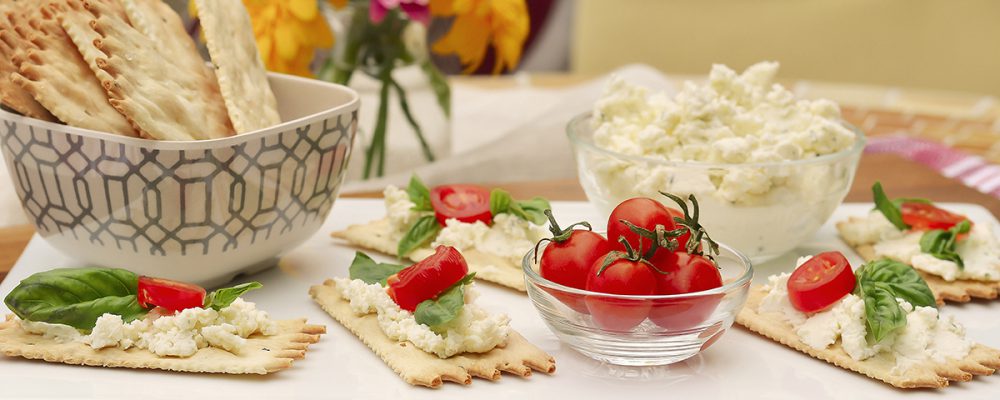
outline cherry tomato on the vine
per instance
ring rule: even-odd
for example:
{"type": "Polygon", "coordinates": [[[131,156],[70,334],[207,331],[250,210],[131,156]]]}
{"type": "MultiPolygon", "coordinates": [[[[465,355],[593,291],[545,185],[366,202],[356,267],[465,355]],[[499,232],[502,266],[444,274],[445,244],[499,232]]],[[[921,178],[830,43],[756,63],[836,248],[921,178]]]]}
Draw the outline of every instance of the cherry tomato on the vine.
{"type": "MultiPolygon", "coordinates": [[[[629,295],[651,295],[656,293],[656,278],[653,271],[643,261],[635,261],[624,258],[618,258],[602,269],[604,257],[598,259],[592,267],[586,285],[587,290],[601,293],[629,295]]],[[[649,300],[623,299],[597,295],[587,295],[586,304],[592,316],[594,322],[603,329],[618,331],[629,331],[647,318],[650,305],[649,300]]]]}

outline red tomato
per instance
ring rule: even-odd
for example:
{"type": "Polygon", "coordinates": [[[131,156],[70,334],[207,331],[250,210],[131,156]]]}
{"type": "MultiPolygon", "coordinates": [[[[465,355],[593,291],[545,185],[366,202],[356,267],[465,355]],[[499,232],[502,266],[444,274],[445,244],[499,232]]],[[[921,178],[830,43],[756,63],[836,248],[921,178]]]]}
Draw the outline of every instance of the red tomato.
{"type": "MultiPolygon", "coordinates": [[[[560,242],[554,240],[546,246],[539,261],[539,267],[542,277],[559,284],[579,289],[585,289],[590,270],[597,260],[601,259],[611,251],[610,245],[604,237],[594,232],[583,230],[574,230],[567,239],[560,242]]],[[[568,306],[581,313],[589,313],[586,305],[583,296],[566,293],[552,293],[568,306]]]]}
{"type": "MultiPolygon", "coordinates": [[[[688,241],[690,237],[690,232],[687,232],[676,238],[678,242],[678,251],[685,251],[688,241]]],[[[671,217],[674,218],[674,217],[684,219],[684,216],[682,211],[672,208],[666,208],[671,217]]],[[[675,229],[678,227],[675,221],[675,229]]]]}
{"type": "Polygon", "coordinates": [[[398,272],[387,279],[387,293],[403,310],[414,311],[419,303],[435,297],[468,274],[468,267],[464,258],[455,248],[448,246],[439,246],[434,254],[417,263],[398,272]]]}
{"type": "Polygon", "coordinates": [[[489,225],[493,219],[490,210],[490,191],[483,187],[475,185],[457,184],[455,185],[444,185],[433,188],[430,194],[431,203],[437,220],[442,226],[446,224],[447,219],[453,218],[466,223],[473,223],[479,220],[489,225]]]}
{"type": "Polygon", "coordinates": [[[619,242],[619,238],[624,236],[630,245],[634,246],[640,253],[644,253],[652,246],[652,241],[647,238],[642,238],[642,244],[640,249],[640,236],[629,229],[621,220],[627,221],[641,228],[653,231],[657,225],[663,225],[667,231],[677,229],[667,208],[657,201],[649,198],[632,198],[620,203],[610,214],[608,222],[608,240],[614,248],[624,250],[624,246],[619,242]]]}
{"type": "Polygon", "coordinates": [[[787,285],[790,301],[795,308],[803,312],[810,313],[823,310],[853,291],[856,281],[851,266],[843,255],[835,250],[818,254],[814,256],[796,269],[789,278],[787,285]]]}
{"type": "MultiPolygon", "coordinates": [[[[665,274],[656,273],[657,281],[657,294],[667,295],[693,293],[709,290],[722,286],[722,277],[715,263],[702,256],[689,254],[685,252],[667,253],[658,252],[651,261],[654,266],[665,274]]],[[[678,299],[664,299],[654,301],[649,316],[652,321],[662,327],[675,330],[691,328],[705,321],[714,311],[725,295],[719,293],[691,296],[678,299]]]]}
{"type": "Polygon", "coordinates": [[[967,219],[965,216],[959,215],[937,207],[931,204],[916,202],[904,202],[901,206],[902,218],[905,223],[915,230],[930,230],[937,229],[946,230],[967,219]]]}
{"type": "Polygon", "coordinates": [[[151,308],[158,306],[168,310],[177,311],[192,308],[203,307],[206,295],[206,290],[198,285],[159,278],[140,276],[138,280],[138,303],[145,308],[151,308]]]}
{"type": "MultiPolygon", "coordinates": [[[[656,293],[656,279],[652,270],[645,264],[641,262],[628,260],[623,258],[613,261],[608,267],[600,271],[605,258],[601,257],[594,263],[589,274],[586,286],[587,290],[601,293],[635,295],[650,295],[656,293]]],[[[649,300],[619,299],[596,295],[589,295],[585,300],[587,307],[592,315],[593,321],[601,328],[614,331],[628,331],[641,323],[648,315],[650,305],[649,300]]]]}

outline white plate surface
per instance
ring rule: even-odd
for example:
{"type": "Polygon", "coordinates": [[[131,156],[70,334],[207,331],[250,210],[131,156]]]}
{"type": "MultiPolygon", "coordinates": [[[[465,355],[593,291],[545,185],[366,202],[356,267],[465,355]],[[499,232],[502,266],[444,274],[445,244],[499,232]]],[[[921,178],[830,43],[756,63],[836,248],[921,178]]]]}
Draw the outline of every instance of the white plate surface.
{"type": "MultiPolygon", "coordinates": [[[[982,377],[938,391],[899,391],[879,382],[816,360],[736,327],[707,351],[689,360],[668,367],[634,368],[612,366],[593,361],[560,344],[544,325],[525,295],[481,283],[480,301],[485,308],[510,314],[513,326],[527,338],[556,358],[558,369],[553,377],[537,373],[527,379],[506,375],[498,383],[475,379],[470,387],[448,384],[434,391],[405,384],[362,343],[323,312],[307,296],[308,287],[330,277],[346,275],[354,250],[329,239],[328,232],[383,216],[384,211],[381,200],[340,199],[320,233],[282,259],[278,267],[244,279],[261,281],[266,287],[246,296],[277,318],[307,317],[312,323],[326,324],[329,332],[291,369],[267,377],[206,375],[73,366],[0,357],[0,399],[42,398],[243,399],[325,398],[416,399],[518,399],[661,398],[692,399],[696,398],[845,399],[904,397],[909,399],[960,396],[966,399],[994,398],[1000,389],[1000,376],[982,377]]],[[[993,347],[1000,347],[1000,301],[947,306],[945,310],[966,325],[970,338],[993,347]]],[[[755,267],[755,281],[761,282],[770,274],[789,270],[798,256],[829,250],[841,250],[855,266],[860,260],[837,237],[831,222],[827,224],[810,240],[782,258],[755,267]]],[[[22,279],[41,270],[79,265],[35,237],[0,288],[4,296],[22,279]]],[[[597,212],[584,202],[559,202],[552,204],[561,222],[593,219],[597,212]]],[[[978,223],[998,223],[984,207],[966,204],[943,204],[947,208],[967,215],[978,223]]],[[[830,221],[868,212],[870,204],[847,204],[840,207],[830,221]]],[[[0,304],[0,313],[8,310],[0,304]]]]}

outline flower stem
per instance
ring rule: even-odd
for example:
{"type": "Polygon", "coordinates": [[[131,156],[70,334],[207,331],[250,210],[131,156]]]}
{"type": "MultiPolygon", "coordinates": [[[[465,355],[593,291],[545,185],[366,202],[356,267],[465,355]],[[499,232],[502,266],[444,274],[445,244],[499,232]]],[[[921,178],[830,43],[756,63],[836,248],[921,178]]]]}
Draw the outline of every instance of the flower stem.
{"type": "Polygon", "coordinates": [[[376,125],[373,131],[371,142],[366,152],[366,161],[363,178],[368,179],[371,177],[372,167],[376,157],[378,158],[376,169],[377,176],[383,176],[385,164],[385,139],[387,128],[387,121],[389,102],[389,92],[391,79],[392,65],[391,61],[384,64],[380,75],[381,86],[378,111],[376,119],[376,125]]]}
{"type": "Polygon", "coordinates": [[[426,140],[418,123],[413,116],[410,110],[406,96],[406,92],[398,82],[394,80],[389,80],[396,91],[399,100],[401,109],[408,122],[413,129],[421,146],[425,158],[431,162],[435,161],[435,157],[432,150],[426,140]]]}

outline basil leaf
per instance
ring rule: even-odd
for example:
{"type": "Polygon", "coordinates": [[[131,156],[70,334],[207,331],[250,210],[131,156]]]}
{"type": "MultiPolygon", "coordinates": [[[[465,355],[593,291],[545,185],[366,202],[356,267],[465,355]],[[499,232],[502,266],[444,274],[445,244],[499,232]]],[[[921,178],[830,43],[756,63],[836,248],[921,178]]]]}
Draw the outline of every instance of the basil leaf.
{"type": "Polygon", "coordinates": [[[866,324],[866,340],[872,344],[880,342],[890,334],[906,325],[906,316],[904,311],[898,303],[892,292],[881,284],[874,284],[864,289],[863,299],[865,304],[866,324]]]}
{"type": "Polygon", "coordinates": [[[264,286],[260,283],[255,281],[245,283],[231,287],[218,289],[210,293],[206,298],[204,308],[211,308],[218,311],[232,304],[236,299],[240,297],[245,293],[252,290],[258,289],[264,286]]]}
{"type": "Polygon", "coordinates": [[[893,296],[905,300],[914,306],[937,307],[934,295],[923,279],[914,268],[904,263],[888,259],[881,259],[866,264],[856,272],[858,279],[858,287],[856,291],[860,289],[861,293],[876,284],[880,285],[891,292],[893,296]]]}
{"type": "Polygon", "coordinates": [[[887,220],[900,230],[907,230],[911,227],[905,223],[902,218],[902,213],[899,205],[888,199],[882,187],[880,182],[876,182],[872,188],[875,207],[885,216],[887,220]]]}
{"type": "Polygon", "coordinates": [[[404,266],[384,263],[377,263],[367,255],[361,252],[356,252],[355,258],[349,268],[349,275],[350,279],[360,279],[366,283],[371,284],[378,283],[385,287],[387,278],[405,268],[404,266]]]}
{"type": "Polygon", "coordinates": [[[98,318],[106,313],[120,315],[125,323],[142,317],[148,312],[139,305],[137,300],[138,276],[128,270],[104,268],[63,268],[34,274],[23,280],[5,297],[4,302],[13,313],[23,320],[68,325],[88,333],[93,328],[98,318]]]}
{"type": "Polygon", "coordinates": [[[490,207],[491,215],[495,216],[496,215],[509,212],[511,205],[514,201],[510,194],[504,190],[500,189],[492,189],[490,196],[490,207]]]}
{"type": "Polygon", "coordinates": [[[442,228],[438,223],[434,216],[428,215],[420,218],[414,223],[400,241],[397,248],[397,256],[401,259],[416,249],[429,243],[435,238],[442,228]]]}
{"type": "Polygon", "coordinates": [[[936,258],[956,263],[960,269],[964,269],[964,263],[962,259],[958,254],[956,250],[957,239],[959,235],[969,232],[971,225],[968,220],[964,220],[948,230],[931,230],[926,232],[921,236],[920,243],[921,252],[929,254],[936,258]]]}
{"type": "Polygon", "coordinates": [[[434,299],[425,300],[418,305],[414,312],[414,317],[417,323],[423,324],[433,328],[450,322],[456,318],[464,305],[464,286],[473,280],[475,273],[470,273],[444,291],[434,299]]]}
{"type": "Polygon", "coordinates": [[[414,204],[413,211],[434,211],[430,199],[430,191],[415,173],[411,178],[411,179],[407,188],[407,192],[410,200],[414,204]]]}

